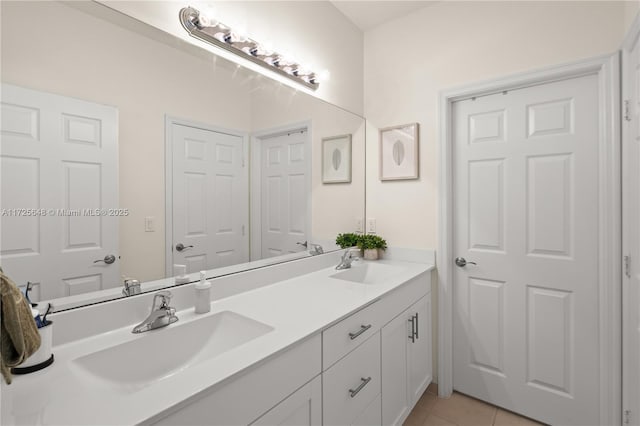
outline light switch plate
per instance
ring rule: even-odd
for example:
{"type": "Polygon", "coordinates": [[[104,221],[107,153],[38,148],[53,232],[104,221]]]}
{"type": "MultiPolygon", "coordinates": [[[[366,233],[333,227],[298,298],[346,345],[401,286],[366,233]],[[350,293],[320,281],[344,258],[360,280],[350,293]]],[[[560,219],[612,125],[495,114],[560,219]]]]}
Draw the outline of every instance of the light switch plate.
{"type": "Polygon", "coordinates": [[[375,234],[376,232],[376,219],[374,218],[368,218],[367,221],[367,233],[370,233],[375,234]]]}
{"type": "Polygon", "coordinates": [[[155,232],[155,220],[153,216],[147,216],[149,217],[145,217],[145,232],[155,232]]]}
{"type": "Polygon", "coordinates": [[[364,232],[363,219],[360,217],[359,217],[355,219],[356,229],[356,233],[362,233],[364,232]]]}

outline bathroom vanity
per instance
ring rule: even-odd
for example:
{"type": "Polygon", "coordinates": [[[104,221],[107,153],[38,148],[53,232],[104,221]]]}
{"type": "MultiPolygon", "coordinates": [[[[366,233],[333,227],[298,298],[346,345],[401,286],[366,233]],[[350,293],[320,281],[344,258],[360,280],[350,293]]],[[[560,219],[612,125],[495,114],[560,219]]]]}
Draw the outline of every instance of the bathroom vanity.
{"type": "MultiPolygon", "coordinates": [[[[337,271],[326,263],[337,263],[340,254],[334,253],[313,261],[319,269],[218,299],[214,291],[211,314],[197,315],[187,306],[193,284],[174,288],[179,321],[166,327],[139,334],[130,333],[134,323],[54,346],[56,361],[49,369],[27,376],[17,377],[13,384],[2,388],[2,424],[158,424],[162,425],[231,424],[360,425],[401,424],[431,381],[431,264],[392,260],[354,262],[352,269],[337,271]]],[[[84,307],[73,314],[78,318],[90,316],[93,308],[98,322],[103,320],[97,307],[84,307]]],[[[103,312],[110,304],[113,314],[125,301],[113,301],[102,305],[103,312]]],[[[147,294],[135,297],[149,305],[153,295],[147,294]]],[[[213,286],[224,287],[226,277],[213,281],[213,286]]],[[[70,325],[60,313],[60,325],[70,325]]],[[[258,276],[247,273],[245,280],[258,276]]]]}

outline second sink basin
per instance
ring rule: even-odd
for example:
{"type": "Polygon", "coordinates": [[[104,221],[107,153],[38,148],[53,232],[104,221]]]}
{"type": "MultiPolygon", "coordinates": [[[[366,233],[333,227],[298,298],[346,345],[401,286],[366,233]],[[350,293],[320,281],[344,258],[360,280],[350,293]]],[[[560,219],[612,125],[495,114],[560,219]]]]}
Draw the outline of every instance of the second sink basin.
{"type": "Polygon", "coordinates": [[[176,324],[144,333],[139,338],[77,358],[73,362],[78,368],[79,372],[121,388],[126,391],[134,392],[151,384],[171,376],[184,369],[237,347],[273,330],[270,326],[230,311],[225,311],[183,324],[176,324]]]}
{"type": "Polygon", "coordinates": [[[383,284],[389,280],[394,275],[401,271],[403,269],[393,266],[373,262],[360,261],[352,263],[351,269],[342,270],[330,276],[330,278],[338,279],[363,284],[383,284]]]}

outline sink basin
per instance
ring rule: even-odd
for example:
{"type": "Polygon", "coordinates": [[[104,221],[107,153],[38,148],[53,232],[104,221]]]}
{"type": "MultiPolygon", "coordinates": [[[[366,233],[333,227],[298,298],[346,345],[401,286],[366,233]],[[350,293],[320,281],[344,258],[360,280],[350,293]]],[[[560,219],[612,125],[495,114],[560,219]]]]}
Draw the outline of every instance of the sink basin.
{"type": "Polygon", "coordinates": [[[352,265],[350,269],[343,270],[330,276],[330,278],[338,279],[363,284],[383,284],[389,280],[394,275],[403,270],[400,267],[377,263],[360,261],[352,263],[352,265]]]}
{"type": "Polygon", "coordinates": [[[225,311],[183,324],[178,323],[141,334],[140,338],[95,352],[78,358],[73,361],[79,373],[121,388],[125,391],[133,392],[169,377],[184,369],[221,354],[272,331],[272,327],[230,311],[225,311]]]}

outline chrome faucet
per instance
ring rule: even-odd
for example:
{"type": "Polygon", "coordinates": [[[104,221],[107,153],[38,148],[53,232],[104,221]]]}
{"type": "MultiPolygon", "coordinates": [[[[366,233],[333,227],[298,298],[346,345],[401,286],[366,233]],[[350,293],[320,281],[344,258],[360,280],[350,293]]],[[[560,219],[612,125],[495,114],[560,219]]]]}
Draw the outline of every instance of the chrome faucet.
{"type": "Polygon", "coordinates": [[[340,263],[334,268],[337,270],[342,270],[351,268],[351,265],[353,261],[357,261],[361,258],[358,255],[354,256],[353,253],[354,249],[350,248],[346,250],[342,256],[340,263]]]}
{"type": "Polygon", "coordinates": [[[324,253],[323,249],[321,245],[317,244],[310,243],[311,249],[310,251],[309,249],[309,254],[313,256],[316,255],[322,254],[324,253]]]}
{"type": "Polygon", "coordinates": [[[301,246],[305,248],[306,249],[310,247],[312,248],[307,252],[312,256],[322,254],[324,253],[322,246],[318,244],[310,243],[307,241],[303,241],[305,242],[297,242],[296,244],[301,246]]]}
{"type": "Polygon", "coordinates": [[[169,303],[172,296],[169,291],[159,291],[154,296],[151,312],[145,320],[133,328],[132,333],[140,333],[159,328],[164,327],[179,320],[175,313],[175,308],[169,306],[169,303]]]}
{"type": "Polygon", "coordinates": [[[124,281],[124,287],[122,291],[122,294],[127,297],[130,296],[136,295],[141,293],[141,289],[139,280],[134,279],[130,278],[126,278],[124,281]]]}

